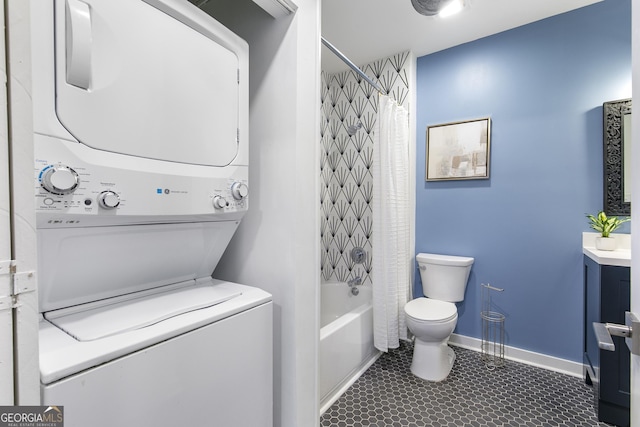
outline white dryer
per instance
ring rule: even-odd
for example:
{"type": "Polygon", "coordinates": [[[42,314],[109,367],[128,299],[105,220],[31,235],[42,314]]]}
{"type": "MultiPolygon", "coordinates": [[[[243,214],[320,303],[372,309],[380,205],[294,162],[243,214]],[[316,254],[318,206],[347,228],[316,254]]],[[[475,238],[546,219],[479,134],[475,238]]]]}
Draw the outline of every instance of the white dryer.
{"type": "Polygon", "coordinates": [[[260,289],[214,279],[210,276],[248,208],[248,49],[245,42],[186,0],[32,0],[34,134],[35,154],[34,181],[38,238],[41,390],[43,404],[64,406],[67,427],[208,425],[241,427],[272,426],[272,297],[260,289]]]}

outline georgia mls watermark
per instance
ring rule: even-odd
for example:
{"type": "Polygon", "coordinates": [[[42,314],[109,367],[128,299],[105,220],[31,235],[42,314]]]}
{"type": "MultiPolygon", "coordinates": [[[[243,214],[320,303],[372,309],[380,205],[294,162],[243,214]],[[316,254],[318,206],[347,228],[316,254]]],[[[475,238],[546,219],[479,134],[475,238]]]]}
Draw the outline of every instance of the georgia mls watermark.
{"type": "Polygon", "coordinates": [[[64,415],[63,406],[0,406],[0,427],[64,427],[64,415]]]}

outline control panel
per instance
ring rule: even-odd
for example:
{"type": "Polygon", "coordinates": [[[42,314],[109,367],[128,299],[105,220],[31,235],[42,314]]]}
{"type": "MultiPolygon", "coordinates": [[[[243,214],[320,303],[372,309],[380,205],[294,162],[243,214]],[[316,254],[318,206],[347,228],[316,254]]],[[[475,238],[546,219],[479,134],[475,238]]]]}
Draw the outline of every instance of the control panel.
{"type": "Polygon", "coordinates": [[[145,162],[139,160],[130,165],[125,164],[109,166],[82,161],[71,156],[39,156],[36,152],[35,171],[35,192],[38,227],[65,227],[154,222],[163,217],[175,221],[239,219],[247,211],[249,191],[246,166],[230,166],[225,168],[201,167],[167,163],[167,170],[157,166],[158,162],[148,161],[153,170],[145,170],[145,162]],[[111,217],[108,221],[96,219],[111,217]]]}

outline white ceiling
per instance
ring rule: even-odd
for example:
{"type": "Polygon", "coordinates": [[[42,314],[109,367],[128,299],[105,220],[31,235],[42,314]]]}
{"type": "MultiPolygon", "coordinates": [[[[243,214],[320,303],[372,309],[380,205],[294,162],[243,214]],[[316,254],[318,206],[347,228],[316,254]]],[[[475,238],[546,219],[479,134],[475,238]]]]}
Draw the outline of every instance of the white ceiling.
{"type": "MultiPolygon", "coordinates": [[[[457,15],[447,18],[429,17],[418,14],[411,4],[411,0],[322,0],[322,35],[333,45],[358,66],[408,50],[413,51],[418,57],[468,42],[601,1],[602,0],[466,0],[467,8],[457,15]]],[[[332,73],[349,69],[346,65],[325,47],[322,48],[322,68],[325,72],[332,73]]]]}

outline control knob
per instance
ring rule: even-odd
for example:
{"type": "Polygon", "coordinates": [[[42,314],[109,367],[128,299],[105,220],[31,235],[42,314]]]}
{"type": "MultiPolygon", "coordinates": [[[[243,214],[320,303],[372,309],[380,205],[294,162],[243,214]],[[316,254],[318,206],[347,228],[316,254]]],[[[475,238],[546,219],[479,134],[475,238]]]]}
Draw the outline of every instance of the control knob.
{"type": "Polygon", "coordinates": [[[236,182],[232,184],[231,188],[231,192],[234,199],[238,200],[242,200],[247,197],[248,193],[248,186],[245,184],[240,182],[236,182]]]}
{"type": "Polygon", "coordinates": [[[222,197],[223,196],[215,195],[213,199],[213,204],[214,208],[221,209],[222,209],[228,206],[227,200],[222,197]]]}
{"type": "Polygon", "coordinates": [[[104,191],[98,195],[98,202],[99,206],[105,209],[113,209],[119,206],[120,202],[120,198],[119,198],[118,194],[112,191],[104,191]]]}
{"type": "Polygon", "coordinates": [[[52,194],[63,195],[73,193],[78,187],[80,182],[79,177],[76,171],[69,167],[64,165],[58,165],[47,168],[42,174],[41,179],[41,184],[44,189],[52,194]]]}

